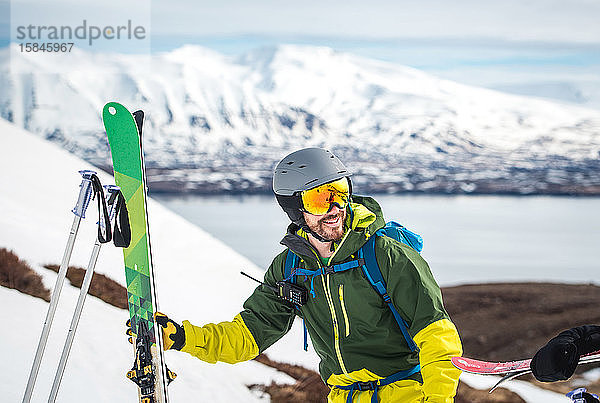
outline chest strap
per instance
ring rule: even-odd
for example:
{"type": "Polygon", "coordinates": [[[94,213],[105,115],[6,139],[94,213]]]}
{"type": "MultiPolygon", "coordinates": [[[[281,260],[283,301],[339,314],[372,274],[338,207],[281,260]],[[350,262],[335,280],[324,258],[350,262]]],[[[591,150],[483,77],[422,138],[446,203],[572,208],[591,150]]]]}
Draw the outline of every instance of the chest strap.
{"type": "Polygon", "coordinates": [[[311,278],[310,294],[313,298],[317,297],[314,291],[314,278],[320,275],[331,274],[345,271],[363,266],[365,264],[365,260],[361,258],[354,260],[329,266],[322,267],[317,270],[312,270],[296,267],[290,267],[290,274],[286,273],[285,281],[290,281],[297,275],[303,275],[311,278]]]}
{"type": "MultiPolygon", "coordinates": [[[[295,253],[289,251],[286,257],[284,269],[285,281],[290,281],[296,284],[296,275],[303,275],[311,278],[310,294],[313,298],[317,297],[314,291],[314,280],[318,275],[325,274],[331,274],[337,272],[341,272],[363,266],[365,261],[362,257],[362,252],[360,252],[360,258],[358,259],[343,263],[323,267],[316,270],[311,270],[297,267],[299,258],[295,253]]],[[[306,325],[303,317],[303,326],[304,340],[303,347],[306,352],[308,349],[308,333],[306,325]]]]}
{"type": "MultiPolygon", "coordinates": [[[[372,236],[368,240],[356,253],[357,259],[346,262],[323,267],[316,270],[311,270],[298,267],[298,256],[289,250],[286,259],[284,273],[286,277],[284,281],[291,281],[295,283],[297,275],[303,275],[311,278],[310,287],[310,293],[313,298],[317,297],[314,290],[314,280],[316,276],[323,274],[329,274],[341,272],[361,267],[369,282],[384,301],[389,308],[410,350],[414,352],[418,351],[418,347],[408,331],[408,325],[395,307],[387,291],[385,283],[375,256],[375,241],[378,236],[372,236]]],[[[307,350],[307,330],[304,324],[304,349],[307,350]]]]}

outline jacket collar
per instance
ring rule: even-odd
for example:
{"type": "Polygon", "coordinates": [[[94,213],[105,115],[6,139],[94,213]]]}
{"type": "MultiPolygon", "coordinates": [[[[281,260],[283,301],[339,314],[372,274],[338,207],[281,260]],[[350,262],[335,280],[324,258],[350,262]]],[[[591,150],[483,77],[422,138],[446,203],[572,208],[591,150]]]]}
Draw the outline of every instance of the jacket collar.
{"type": "MultiPolygon", "coordinates": [[[[330,265],[337,262],[342,262],[357,251],[366,241],[371,235],[384,226],[385,221],[380,207],[376,201],[370,197],[359,196],[353,195],[351,203],[347,206],[346,213],[345,232],[341,241],[334,243],[335,250],[328,263],[330,265]]],[[[318,254],[315,248],[309,243],[307,233],[297,225],[292,223],[288,227],[286,234],[280,243],[287,247],[297,255],[303,259],[313,262],[313,265],[318,265],[318,254]]]]}

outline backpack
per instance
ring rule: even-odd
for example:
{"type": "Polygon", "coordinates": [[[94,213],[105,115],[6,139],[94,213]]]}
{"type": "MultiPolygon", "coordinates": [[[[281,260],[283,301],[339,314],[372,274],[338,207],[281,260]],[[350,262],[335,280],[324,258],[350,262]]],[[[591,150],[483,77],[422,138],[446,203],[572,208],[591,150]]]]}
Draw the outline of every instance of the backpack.
{"type": "MultiPolygon", "coordinates": [[[[407,229],[397,222],[389,221],[371,237],[367,241],[357,252],[357,259],[346,262],[325,267],[315,271],[298,268],[299,257],[292,251],[288,250],[284,267],[284,280],[296,283],[297,275],[312,276],[311,283],[311,295],[315,296],[312,283],[316,275],[345,271],[360,266],[368,281],[389,307],[411,351],[417,351],[417,346],[408,332],[408,326],[395,307],[388,294],[385,283],[375,256],[375,242],[377,237],[387,236],[410,247],[420,253],[423,247],[423,240],[421,236],[407,229]]],[[[306,325],[303,320],[304,334],[304,350],[308,350],[308,341],[306,325]]]]}

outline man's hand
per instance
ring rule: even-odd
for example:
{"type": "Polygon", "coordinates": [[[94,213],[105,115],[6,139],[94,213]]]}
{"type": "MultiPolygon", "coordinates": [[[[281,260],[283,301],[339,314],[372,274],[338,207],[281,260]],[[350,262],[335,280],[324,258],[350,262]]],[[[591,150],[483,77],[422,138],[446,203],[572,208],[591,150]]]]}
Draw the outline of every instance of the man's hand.
{"type": "Polygon", "coordinates": [[[126,335],[131,336],[128,338],[128,342],[131,344],[133,344],[133,337],[137,335],[136,334],[133,330],[131,323],[131,319],[128,319],[126,322],[126,335]]]}
{"type": "MultiPolygon", "coordinates": [[[[155,322],[160,328],[163,340],[163,346],[164,350],[174,349],[175,350],[181,350],[185,344],[185,333],[183,327],[169,318],[164,314],[156,311],[155,316],[155,322]]],[[[131,320],[129,319],[126,323],[127,328],[126,333],[129,337],[128,341],[133,344],[133,338],[136,334],[131,326],[131,320]]]]}
{"type": "Polygon", "coordinates": [[[159,325],[162,332],[163,342],[163,346],[164,350],[174,349],[175,350],[181,350],[185,344],[185,333],[183,327],[169,318],[164,314],[156,311],[155,315],[155,322],[159,325]]]}

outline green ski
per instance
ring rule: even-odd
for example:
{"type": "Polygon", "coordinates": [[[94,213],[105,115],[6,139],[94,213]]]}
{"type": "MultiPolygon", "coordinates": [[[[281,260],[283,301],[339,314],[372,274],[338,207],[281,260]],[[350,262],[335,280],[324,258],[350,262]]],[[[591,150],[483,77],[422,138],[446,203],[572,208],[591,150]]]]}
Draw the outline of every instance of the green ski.
{"type": "Polygon", "coordinates": [[[142,127],[144,115],[142,111],[137,111],[133,115],[123,106],[115,102],[110,102],[103,107],[103,119],[111,151],[116,185],[120,187],[125,199],[131,227],[131,242],[129,247],[124,249],[124,256],[127,293],[131,325],[136,335],[134,340],[135,352],[135,361],[133,367],[126,376],[139,386],[138,394],[140,403],[168,403],[167,385],[173,377],[166,367],[162,345],[162,339],[153,317],[158,307],[155,288],[148,225],[145,172],[142,143],[142,127]]]}

